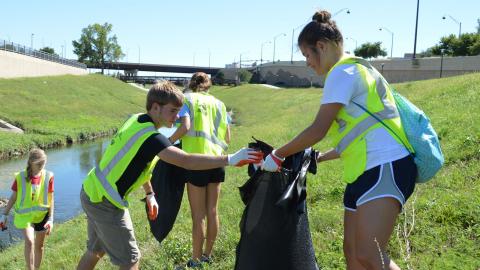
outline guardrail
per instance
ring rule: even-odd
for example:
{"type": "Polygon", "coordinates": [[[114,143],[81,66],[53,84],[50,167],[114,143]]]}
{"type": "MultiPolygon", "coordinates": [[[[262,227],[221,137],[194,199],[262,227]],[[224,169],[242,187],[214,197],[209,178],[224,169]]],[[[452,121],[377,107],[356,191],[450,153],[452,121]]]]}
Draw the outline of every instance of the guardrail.
{"type": "Polygon", "coordinates": [[[119,79],[125,82],[132,82],[144,84],[152,84],[159,80],[167,80],[176,83],[181,83],[188,82],[190,78],[191,77],[185,77],[165,76],[130,76],[122,75],[118,77],[119,79]]]}
{"type": "Polygon", "coordinates": [[[26,46],[11,42],[8,42],[0,38],[0,50],[4,50],[33,57],[70,66],[86,69],[87,67],[86,65],[77,61],[64,58],[57,55],[48,53],[31,48],[26,46]]]}

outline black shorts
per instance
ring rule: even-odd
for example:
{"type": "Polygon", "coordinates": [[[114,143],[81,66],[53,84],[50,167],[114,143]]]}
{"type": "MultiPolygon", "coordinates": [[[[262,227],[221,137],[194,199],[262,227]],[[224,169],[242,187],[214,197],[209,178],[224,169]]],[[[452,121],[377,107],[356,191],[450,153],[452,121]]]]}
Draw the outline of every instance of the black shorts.
{"type": "Polygon", "coordinates": [[[186,178],[187,182],[193,185],[200,187],[204,187],[208,185],[210,183],[219,183],[224,182],[225,178],[225,169],[226,168],[222,167],[221,168],[217,168],[208,170],[190,170],[186,171],[186,178]]]}
{"type": "Polygon", "coordinates": [[[42,221],[38,223],[32,223],[31,225],[33,226],[34,230],[34,231],[39,232],[44,231],[47,229],[43,227],[47,222],[49,218],[49,214],[47,213],[42,221]]]}
{"type": "Polygon", "coordinates": [[[380,165],[365,171],[362,175],[358,177],[356,181],[350,184],[347,184],[344,195],[344,205],[346,210],[356,211],[357,207],[367,202],[380,198],[390,197],[398,200],[402,207],[413,192],[415,187],[415,181],[417,174],[417,168],[411,155],[405,157],[398,160],[380,165]]]}

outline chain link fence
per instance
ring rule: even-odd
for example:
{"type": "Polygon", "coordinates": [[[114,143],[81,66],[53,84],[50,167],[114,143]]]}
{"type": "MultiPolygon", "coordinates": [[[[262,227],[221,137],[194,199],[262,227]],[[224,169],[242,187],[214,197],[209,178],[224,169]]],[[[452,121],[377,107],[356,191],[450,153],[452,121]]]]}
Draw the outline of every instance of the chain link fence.
{"type": "Polygon", "coordinates": [[[49,61],[58,63],[75,67],[85,69],[88,67],[83,63],[77,61],[63,58],[55,54],[52,54],[37,50],[26,46],[0,39],[0,50],[4,50],[33,57],[49,61]]]}

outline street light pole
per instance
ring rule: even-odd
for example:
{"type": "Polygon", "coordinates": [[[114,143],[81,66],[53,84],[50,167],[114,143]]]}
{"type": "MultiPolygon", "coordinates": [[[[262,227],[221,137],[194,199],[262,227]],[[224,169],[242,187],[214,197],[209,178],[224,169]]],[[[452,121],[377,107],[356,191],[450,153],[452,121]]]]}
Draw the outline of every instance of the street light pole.
{"type": "Polygon", "coordinates": [[[264,64],[263,63],[263,45],[265,44],[269,44],[272,42],[270,41],[265,41],[267,42],[263,42],[261,45],[261,55],[260,59],[261,57],[260,61],[261,59],[261,63],[260,65],[264,64]]]}
{"type": "Polygon", "coordinates": [[[273,65],[275,62],[275,56],[276,42],[276,38],[282,36],[286,36],[286,34],[284,33],[280,33],[282,34],[279,34],[275,36],[274,35],[273,42],[273,65]]]}
{"type": "Polygon", "coordinates": [[[300,25],[294,28],[293,28],[292,32],[291,49],[291,63],[293,63],[293,54],[294,40],[295,30],[305,25],[307,23],[304,23],[300,25]]]}
{"type": "Polygon", "coordinates": [[[443,16],[442,19],[444,20],[446,19],[446,15],[447,16],[452,20],[459,25],[459,32],[458,36],[460,39],[461,33],[461,25],[462,25],[460,21],[456,20],[455,18],[450,15],[447,14],[443,16]]]}
{"type": "Polygon", "coordinates": [[[347,14],[350,14],[350,12],[349,8],[343,8],[339,10],[332,15],[332,18],[339,14],[343,11],[346,11],[347,14]]]}
{"type": "Polygon", "coordinates": [[[415,59],[416,57],[416,49],[417,37],[418,23],[419,7],[419,1],[421,0],[417,0],[417,3],[416,18],[415,31],[414,44],[413,57],[411,58],[415,59]]]}
{"type": "Polygon", "coordinates": [[[441,51],[441,55],[440,70],[440,78],[442,78],[443,68],[443,61],[444,53],[444,49],[439,50],[441,51]]]}
{"type": "Polygon", "coordinates": [[[33,51],[33,45],[34,33],[31,33],[31,45],[30,47],[33,51]]]}
{"type": "Polygon", "coordinates": [[[380,31],[384,30],[390,33],[391,35],[391,49],[390,58],[393,58],[393,49],[394,33],[392,31],[385,27],[380,27],[379,30],[380,31]]]}
{"type": "Polygon", "coordinates": [[[240,53],[239,67],[241,70],[242,66],[242,55],[248,53],[248,51],[247,51],[240,53]]]}
{"type": "Polygon", "coordinates": [[[138,63],[140,63],[140,47],[138,44],[138,63]]]}
{"type": "Polygon", "coordinates": [[[347,40],[353,40],[355,43],[355,51],[358,47],[357,40],[353,38],[349,37],[346,37],[347,40]]]}

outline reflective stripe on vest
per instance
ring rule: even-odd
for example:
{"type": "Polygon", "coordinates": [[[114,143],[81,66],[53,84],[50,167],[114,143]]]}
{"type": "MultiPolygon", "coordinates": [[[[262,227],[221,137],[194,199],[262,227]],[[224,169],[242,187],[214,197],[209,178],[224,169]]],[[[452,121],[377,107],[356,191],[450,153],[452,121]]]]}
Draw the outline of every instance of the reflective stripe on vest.
{"type": "Polygon", "coordinates": [[[200,137],[205,139],[219,146],[225,151],[227,150],[228,146],[227,144],[218,139],[218,130],[220,126],[222,117],[222,103],[218,100],[216,100],[216,104],[217,108],[214,123],[214,133],[212,136],[204,131],[194,131],[195,112],[195,108],[193,108],[193,103],[191,97],[188,95],[186,95],[185,98],[190,105],[190,119],[192,128],[188,131],[186,135],[194,137],[200,137]]]}
{"type": "MultiPolygon", "coordinates": [[[[40,206],[33,206],[28,208],[24,208],[27,199],[26,190],[27,183],[26,182],[26,178],[25,171],[20,172],[20,173],[22,188],[21,186],[22,192],[22,194],[20,200],[20,204],[16,210],[14,211],[19,214],[24,214],[37,211],[48,211],[50,207],[40,206]]],[[[45,181],[49,181],[52,175],[48,170],[45,174],[43,183],[44,187],[43,186],[44,191],[43,198],[43,205],[48,205],[48,182],[45,181]]],[[[31,194],[29,198],[31,201],[31,194]]]]}
{"type": "Polygon", "coordinates": [[[140,137],[149,132],[154,132],[157,130],[151,126],[142,129],[135,133],[121,149],[116,154],[109,162],[105,169],[101,170],[98,163],[95,169],[95,174],[97,177],[103,188],[106,192],[115,202],[124,207],[128,207],[128,202],[122,199],[120,195],[112,186],[108,181],[106,177],[116,165],[130,150],[140,137]]]}
{"type": "MultiPolygon", "coordinates": [[[[398,111],[394,104],[390,104],[392,103],[387,100],[387,94],[386,90],[385,83],[379,75],[372,69],[370,64],[363,59],[355,59],[356,61],[361,62],[361,65],[367,68],[371,71],[373,71],[368,73],[373,76],[376,82],[377,93],[384,107],[382,111],[374,113],[375,116],[382,120],[391,119],[399,117],[398,111]]],[[[339,143],[337,145],[335,149],[339,154],[343,152],[354,140],[372,126],[379,123],[373,116],[369,115],[369,116],[360,122],[351,129],[347,134],[343,136],[339,143]]],[[[346,125],[344,121],[340,120],[344,123],[339,123],[340,128],[346,125]]]]}

